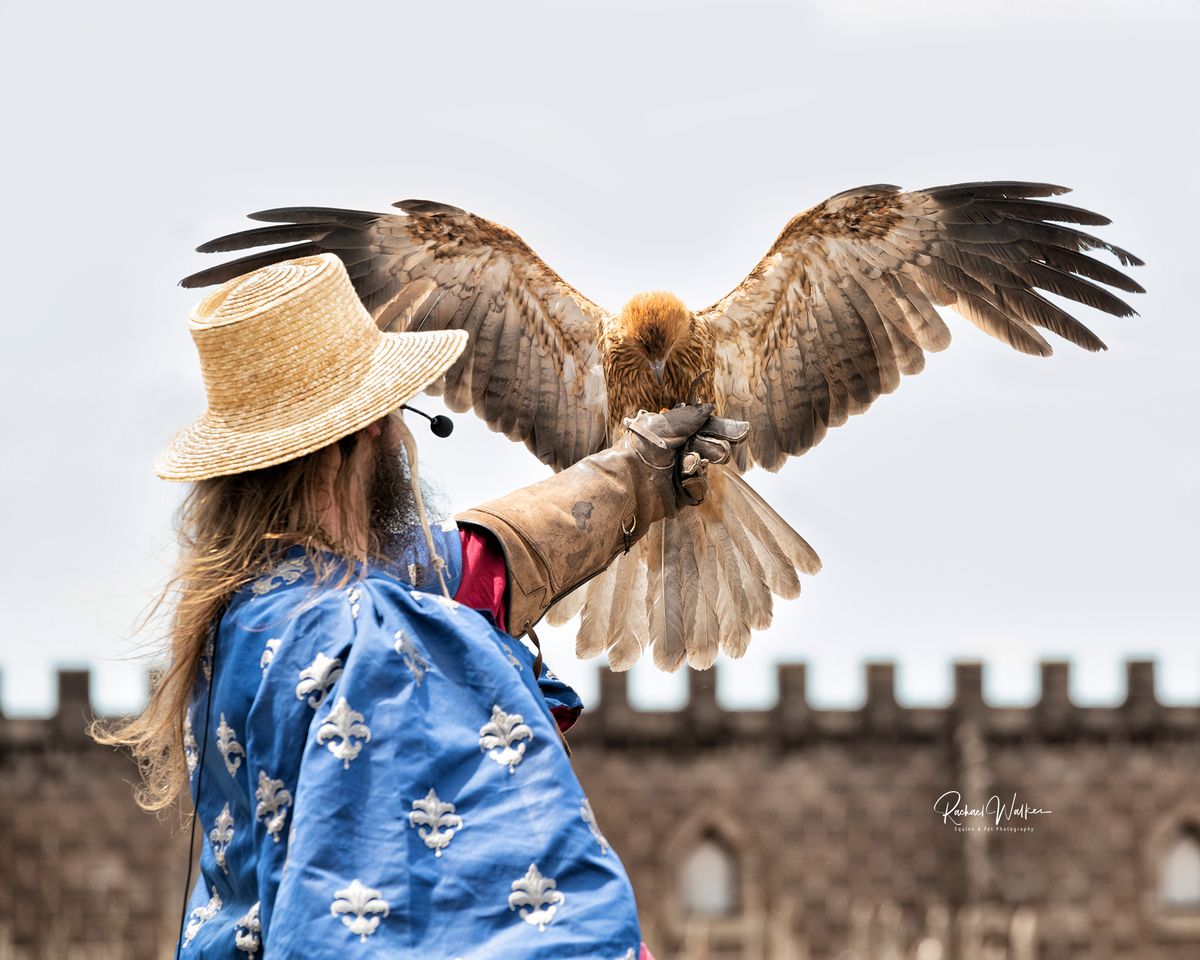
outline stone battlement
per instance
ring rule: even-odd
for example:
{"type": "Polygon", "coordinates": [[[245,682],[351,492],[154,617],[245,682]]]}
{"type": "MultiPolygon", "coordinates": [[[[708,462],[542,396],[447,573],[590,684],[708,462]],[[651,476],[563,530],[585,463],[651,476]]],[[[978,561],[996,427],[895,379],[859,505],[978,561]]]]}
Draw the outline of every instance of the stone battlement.
{"type": "MultiPolygon", "coordinates": [[[[681,709],[664,712],[633,708],[628,695],[628,674],[600,670],[600,702],[589,706],[571,739],[600,740],[617,748],[623,743],[706,746],[729,741],[760,740],[784,745],[860,739],[932,741],[950,737],[963,721],[974,721],[985,738],[997,740],[1152,739],[1191,739],[1200,736],[1200,705],[1168,706],[1158,701],[1155,690],[1155,663],[1151,660],[1126,660],[1126,698],[1114,706],[1080,706],[1069,699],[1070,663],[1048,659],[1040,662],[1041,688],[1038,700],[1027,706],[993,706],[983,697],[983,662],[955,661],[953,698],[945,707],[905,707],[896,700],[894,662],[866,662],[866,700],[858,709],[818,709],[808,704],[806,663],[787,663],[777,666],[778,703],[765,710],[726,710],[716,702],[715,671],[688,671],[688,701],[681,709]]],[[[0,711],[0,749],[34,749],[44,745],[85,741],[85,724],[95,714],[90,697],[90,673],[85,670],[59,670],[57,711],[49,718],[8,718],[0,711]]]]}
{"type": "Polygon", "coordinates": [[[974,721],[985,738],[1002,740],[1145,739],[1193,739],[1200,735],[1200,706],[1167,706],[1158,701],[1155,691],[1155,662],[1150,660],[1126,660],[1126,699],[1116,706],[1079,706],[1069,696],[1070,673],[1068,661],[1041,661],[1041,696],[1030,706],[997,708],[983,698],[983,662],[971,661],[954,663],[954,696],[946,707],[905,707],[898,702],[895,692],[895,665],[890,662],[866,662],[866,702],[858,709],[816,709],[806,701],[807,672],[805,663],[786,663],[777,667],[779,696],[776,705],[764,710],[725,710],[717,703],[714,671],[690,671],[688,701],[680,711],[641,711],[629,703],[626,673],[600,672],[601,702],[587,711],[572,739],[601,739],[613,747],[634,739],[641,746],[656,741],[666,744],[688,743],[700,747],[733,740],[777,741],[783,745],[859,739],[937,740],[949,737],[965,721],[974,721]]]}
{"type": "MultiPolygon", "coordinates": [[[[983,698],[983,663],[956,662],[954,695],[944,707],[901,706],[895,696],[895,664],[867,662],[865,703],[856,709],[817,709],[808,702],[804,663],[779,666],[779,703],[763,710],[725,710],[716,702],[716,671],[689,672],[690,700],[679,710],[638,711],[628,701],[628,674],[600,673],[601,697],[569,733],[575,769],[607,847],[619,852],[638,893],[644,939],[662,960],[845,960],[1195,960],[1200,946],[1200,906],[1190,873],[1200,847],[1200,705],[1168,706],[1157,701],[1153,661],[1130,660],[1124,701],[1108,707],[1071,703],[1067,662],[1042,661],[1040,696],[1026,707],[994,706],[983,698]],[[960,829],[938,812],[937,802],[952,790],[973,807],[992,799],[1041,808],[1029,821],[1017,812],[1003,830],[960,829]],[[692,906],[697,872],[721,889],[722,912],[692,906]]],[[[88,671],[60,671],[56,712],[47,718],[0,717],[0,960],[121,957],[150,960],[170,954],[178,934],[190,835],[177,813],[158,818],[137,809],[130,795],[138,773],[128,753],[94,745],[84,730],[94,712],[88,671]]]]}

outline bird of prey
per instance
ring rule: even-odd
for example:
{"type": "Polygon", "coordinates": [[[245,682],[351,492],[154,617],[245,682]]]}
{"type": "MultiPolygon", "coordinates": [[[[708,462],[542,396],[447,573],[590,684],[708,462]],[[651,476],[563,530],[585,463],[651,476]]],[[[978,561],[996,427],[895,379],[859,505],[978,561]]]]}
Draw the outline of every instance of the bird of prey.
{"type": "Polygon", "coordinates": [[[817,554],[739,475],[754,464],[772,472],[818,443],[826,433],[923,368],[925,352],[945,349],[951,335],[936,307],[950,308],[993,337],[1028,355],[1051,355],[1043,330],[1092,352],[1106,347],[1091,330],[1041,293],[1048,292],[1116,316],[1136,313],[1105,287],[1143,293],[1137,282],[1087,252],[1104,250],[1125,266],[1141,264],[1135,256],[1070,225],[1107,225],[1106,217],[1050,199],[1069,190],[1052,184],[1004,181],[955,184],[911,191],[880,183],[845,191],[792,218],[748,276],[720,301],[695,312],[669,292],[640,293],[614,314],[585,297],[550,268],[511,230],[455,207],[424,200],[398,201],[399,214],[316,207],[277,208],[248,215],[270,225],[211,240],[197,250],[219,252],[274,246],[188,276],[184,287],[210,285],[288,258],[331,251],[342,259],[362,301],[383,330],[464,328],[470,335],[469,348],[434,388],[453,411],[474,410],[493,429],[522,442],[544,463],[558,471],[617,440],[625,418],[685,401],[712,401],[721,415],[751,422],[749,435],[729,464],[709,469],[710,490],[703,504],[662,522],[600,575],[558,602],[547,615],[552,624],[582,612],[576,650],[584,658],[606,651],[612,669],[628,669],[649,645],[659,668],[711,667],[719,651],[740,657],[753,631],[770,625],[774,595],[789,599],[799,594],[798,574],[820,569],[817,554]]]}

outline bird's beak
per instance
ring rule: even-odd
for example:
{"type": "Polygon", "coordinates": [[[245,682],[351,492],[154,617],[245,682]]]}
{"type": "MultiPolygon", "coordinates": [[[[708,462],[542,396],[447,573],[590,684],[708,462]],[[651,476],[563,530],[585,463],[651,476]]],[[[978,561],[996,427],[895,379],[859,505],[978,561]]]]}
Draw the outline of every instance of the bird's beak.
{"type": "Polygon", "coordinates": [[[665,361],[661,360],[653,361],[650,365],[656,381],[661,385],[664,379],[664,373],[665,361]]]}

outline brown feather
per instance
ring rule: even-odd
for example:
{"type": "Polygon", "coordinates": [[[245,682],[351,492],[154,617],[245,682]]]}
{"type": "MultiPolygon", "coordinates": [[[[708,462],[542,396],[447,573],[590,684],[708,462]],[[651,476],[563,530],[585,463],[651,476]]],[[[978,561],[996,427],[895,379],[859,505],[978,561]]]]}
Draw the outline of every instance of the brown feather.
{"type": "Polygon", "coordinates": [[[1104,225],[1104,216],[1051,199],[1069,191],[1054,184],[997,181],[953,184],[906,192],[888,183],[853,188],[793,217],[741,284],[715,304],[695,314],[670,292],[638,293],[614,316],[558,277],[513,231],[452,206],[428,200],[400,201],[401,215],[320,207],[277,208],[250,215],[270,225],[210,240],[199,250],[224,253],[281,244],[191,275],[185,287],[218,282],[291,257],[331,251],[341,258],[363,303],[384,330],[461,328],[470,335],[468,350],[428,392],[443,395],[451,410],[473,409],[493,429],[522,442],[543,462],[559,470],[621,438],[626,417],[692,400],[715,402],[719,413],[749,421],[750,434],[729,465],[709,467],[710,492],[702,506],[655,525],[633,551],[549,611],[551,624],[581,614],[576,649],[582,657],[606,652],[613,669],[628,669],[649,645],[662,669],[711,666],[719,650],[740,657],[753,631],[771,624],[774,596],[793,597],[800,589],[799,573],[817,573],[821,560],[804,540],[737,474],[755,464],[774,471],[925,366],[925,353],[947,348],[951,333],[935,306],[954,310],[989,335],[1024,353],[1046,356],[1053,351],[1039,328],[1088,350],[1104,349],[1103,341],[1048,294],[1116,316],[1134,315],[1131,307],[1104,287],[1142,293],[1132,278],[1085,253],[1104,250],[1126,267],[1142,263],[1129,252],[1065,224],[1104,225]]]}
{"type": "Polygon", "coordinates": [[[452,410],[474,409],[492,428],[526,444],[542,461],[560,470],[606,444],[607,403],[596,340],[606,312],[560,278],[511,230],[454,207],[432,201],[401,201],[404,215],[319,207],[293,207],[262,211],[250,216],[274,225],[226,235],[201,246],[202,250],[223,252],[297,240],[293,245],[260,252],[191,275],[181,282],[190,287],[222,282],[255,269],[295,257],[331,251],[341,257],[363,303],[382,326],[396,331],[403,311],[394,310],[397,293],[413,282],[433,282],[439,306],[424,318],[423,329],[463,328],[471,334],[467,356],[428,392],[445,396],[452,410]],[[543,390],[541,384],[555,384],[554,391],[543,390]]]}
{"type": "Polygon", "coordinates": [[[1110,221],[1099,213],[1047,199],[1069,191],[1054,184],[1001,181],[954,184],[906,193],[886,184],[848,190],[793,218],[741,285],[696,316],[716,330],[718,404],[748,413],[753,426],[748,445],[735,459],[740,470],[754,463],[777,470],[789,455],[802,454],[822,438],[825,429],[814,429],[814,385],[829,391],[824,425],[836,427],[925,366],[922,352],[944,349],[950,334],[932,304],[949,306],[988,334],[1022,352],[1044,356],[1053,351],[1035,325],[1088,350],[1104,349],[1102,341],[1080,321],[1040,294],[1039,289],[1121,317],[1134,313],[1128,305],[1093,281],[1135,292],[1142,288],[1118,270],[1082,255],[1084,250],[1105,249],[1127,266],[1142,262],[1130,253],[1062,223],[1102,225],[1110,221]],[[808,402],[783,394],[780,373],[799,363],[808,402]],[[750,366],[753,375],[743,382],[740,364],[750,366]]]}

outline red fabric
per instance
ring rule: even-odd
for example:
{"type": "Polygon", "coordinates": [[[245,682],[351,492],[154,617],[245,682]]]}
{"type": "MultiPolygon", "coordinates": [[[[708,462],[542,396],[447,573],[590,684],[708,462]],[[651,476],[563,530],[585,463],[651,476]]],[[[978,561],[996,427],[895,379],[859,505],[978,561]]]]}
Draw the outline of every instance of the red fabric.
{"type": "Polygon", "coordinates": [[[573,708],[565,706],[552,706],[550,709],[558,727],[564,733],[568,731],[575,723],[578,719],[582,709],[577,707],[573,708]]]}
{"type": "Polygon", "coordinates": [[[654,958],[644,943],[642,943],[641,946],[640,960],[654,960],[654,958]]]}
{"type": "MultiPolygon", "coordinates": [[[[490,613],[499,630],[506,631],[505,620],[506,563],[502,549],[493,535],[485,529],[471,526],[461,526],[459,530],[462,547],[462,576],[454,600],[473,609],[490,613]]],[[[571,728],[580,715],[580,709],[563,706],[552,706],[551,711],[560,730],[565,732],[571,728]]]]}
{"type": "Polygon", "coordinates": [[[496,626],[501,630],[506,630],[505,617],[506,564],[502,549],[493,535],[487,530],[469,526],[461,526],[459,530],[462,547],[462,575],[454,600],[470,608],[490,613],[496,626]]]}

